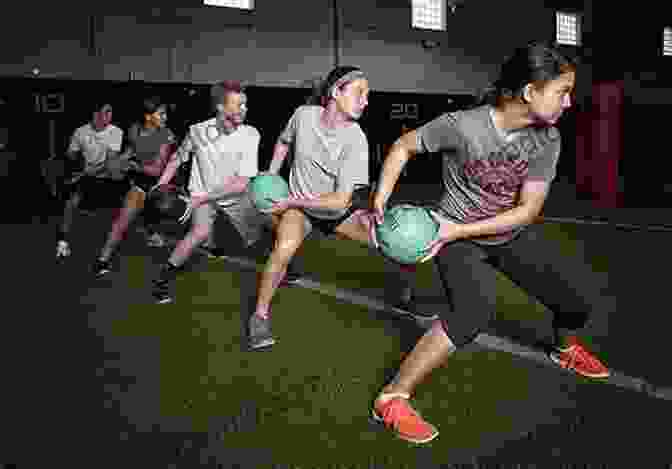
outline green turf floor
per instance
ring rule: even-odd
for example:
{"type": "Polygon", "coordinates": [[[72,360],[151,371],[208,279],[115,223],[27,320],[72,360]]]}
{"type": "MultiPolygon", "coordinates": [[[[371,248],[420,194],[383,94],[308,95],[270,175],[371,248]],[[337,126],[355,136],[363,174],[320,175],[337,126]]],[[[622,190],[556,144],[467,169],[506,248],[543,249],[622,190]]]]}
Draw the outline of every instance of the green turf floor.
{"type": "MultiPolygon", "coordinates": [[[[243,311],[251,305],[244,295],[254,295],[256,273],[235,273],[222,262],[208,260],[206,268],[185,273],[178,282],[176,303],[172,305],[131,304],[126,318],[113,322],[113,335],[143,337],[158,343],[159,381],[157,400],[161,419],[187,418],[194,432],[219,431],[222,448],[242,448],[267,452],[272,461],[313,467],[317,460],[353,464],[387,457],[398,467],[417,467],[419,459],[435,463],[459,460],[490,445],[500,444],[543,425],[551,424],[559,413],[570,411],[577,404],[568,388],[596,385],[590,381],[567,376],[568,387],[558,386],[555,369],[521,364],[521,359],[505,353],[472,348],[456,355],[419,390],[416,406],[441,429],[441,435],[426,452],[402,443],[368,423],[369,402],[419,333],[403,322],[387,322],[367,309],[342,302],[316,292],[298,288],[279,290],[274,301],[274,330],[279,341],[270,352],[252,353],[241,350],[243,311]]],[[[386,288],[390,273],[381,258],[354,243],[331,240],[309,240],[301,252],[303,267],[320,281],[343,288],[386,288]],[[329,258],[329,269],[324,269],[324,259],[329,258]]],[[[516,323],[537,325],[550,322],[550,312],[502,276],[498,300],[498,324],[516,323]]],[[[545,230],[569,256],[583,253],[596,270],[612,268],[617,260],[609,255],[615,246],[599,242],[599,232],[594,239],[579,238],[580,229],[548,224],[545,230]]],[[[145,257],[134,256],[127,259],[128,286],[145,282],[148,262],[145,257]]],[[[431,290],[438,286],[431,262],[419,268],[417,286],[431,290]]]]}
{"type": "MultiPolygon", "coordinates": [[[[241,350],[240,315],[241,275],[215,267],[207,272],[186,274],[180,281],[177,302],[172,305],[131,305],[125,318],[113,322],[112,333],[118,337],[146,338],[148,347],[158,344],[159,378],[158,395],[154,396],[159,404],[161,419],[188,418],[193,431],[221,431],[223,446],[269,450],[275,463],[310,464],[323,461],[355,464],[364,461],[371,455],[384,455],[399,464],[415,465],[419,453],[368,423],[369,405],[390,369],[396,367],[401,359],[400,333],[393,333],[367,310],[303,289],[285,289],[278,295],[274,309],[277,343],[270,352],[251,353],[241,350]]],[[[516,416],[538,404],[541,419],[552,419],[551,409],[531,398],[534,394],[545,393],[555,396],[556,405],[571,406],[570,402],[561,398],[563,393],[540,380],[508,354],[482,350],[471,350],[457,356],[426,385],[417,399],[417,407],[442,428],[442,437],[430,446],[436,450],[430,454],[435,463],[478,450],[485,441],[500,441],[526,430],[516,416]],[[497,392],[493,394],[493,383],[498,383],[497,392]]],[[[132,264],[145,262],[139,258],[131,260],[132,264]]],[[[143,272],[135,266],[131,272],[143,272]]]]}
{"type": "MultiPolygon", "coordinates": [[[[475,455],[496,453],[497,448],[509,446],[524,452],[538,445],[524,438],[548,426],[561,429],[543,448],[551,452],[554,438],[570,441],[562,429],[578,415],[592,423],[582,432],[572,433],[598,462],[643,450],[653,458],[666,452],[656,429],[669,421],[669,403],[649,400],[612,387],[583,380],[508,354],[472,347],[459,353],[417,390],[416,405],[440,429],[440,437],[425,448],[411,447],[369,423],[370,403],[420,333],[408,323],[302,288],[281,289],[274,300],[276,346],[268,352],[253,353],[242,351],[244,316],[251,306],[256,285],[255,272],[240,272],[224,262],[200,259],[177,282],[177,302],[172,305],[152,305],[148,285],[165,253],[127,244],[116,272],[103,282],[82,283],[97,246],[84,244],[89,238],[99,241],[96,227],[84,225],[73,262],[57,272],[56,267],[20,271],[14,294],[31,296],[31,306],[13,316],[31,322],[23,331],[7,328],[17,340],[12,356],[26,347],[35,330],[35,366],[30,373],[41,407],[58,407],[65,417],[81,423],[76,433],[54,418],[47,421],[63,455],[75,434],[106,432],[105,446],[119,435],[112,423],[91,425],[76,408],[90,397],[89,410],[105,407],[123,419],[126,442],[142,442],[143,431],[164,442],[153,446],[138,443],[133,454],[145,452],[151,460],[175,460],[177,465],[146,465],[142,467],[200,467],[173,455],[170,434],[216,435],[216,439],[191,452],[196,460],[206,452],[225,464],[233,457],[261,456],[269,463],[298,467],[435,467],[432,463],[472,462],[475,455]],[[88,323],[86,334],[105,341],[105,353],[101,358],[90,343],[77,338],[81,322],[88,323]],[[56,343],[38,354],[36,339],[42,335],[56,343]],[[51,403],[43,397],[45,387],[64,399],[51,403]],[[91,390],[103,385],[107,398],[99,403],[91,390]],[[638,431],[625,431],[617,409],[638,431]],[[89,376],[99,380],[87,386],[70,384],[89,376]],[[590,438],[599,433],[604,436],[597,442],[590,438]],[[35,291],[35,281],[45,288],[35,291]]],[[[618,232],[601,228],[548,224],[545,228],[567,255],[581,255],[597,270],[611,273],[620,300],[618,313],[597,318],[595,347],[610,365],[636,376],[649,375],[663,385],[669,374],[655,358],[670,330],[663,314],[649,314],[666,299],[667,277],[656,273],[671,260],[665,236],[618,232]]],[[[390,272],[381,259],[355,244],[336,240],[310,240],[301,253],[303,268],[320,282],[344,288],[377,292],[391,288],[390,272]]],[[[495,333],[515,335],[529,326],[527,338],[542,336],[549,326],[550,313],[502,276],[495,333]]],[[[440,295],[431,263],[419,268],[418,286],[440,295]]],[[[566,444],[559,442],[567,461],[584,462],[566,444]]],[[[14,422],[25,421],[25,408],[16,399],[14,422]]],[[[109,467],[94,462],[90,467],[109,467]]]]}

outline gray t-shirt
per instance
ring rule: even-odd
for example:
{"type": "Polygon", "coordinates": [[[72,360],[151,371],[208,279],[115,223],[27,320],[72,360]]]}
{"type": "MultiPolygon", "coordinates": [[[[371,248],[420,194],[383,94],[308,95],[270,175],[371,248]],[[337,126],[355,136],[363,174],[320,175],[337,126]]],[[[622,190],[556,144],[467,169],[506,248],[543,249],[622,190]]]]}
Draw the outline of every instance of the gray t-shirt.
{"type": "MultiPolygon", "coordinates": [[[[82,152],[87,170],[103,167],[107,159],[110,152],[120,152],[123,139],[123,131],[119,128],[111,124],[107,126],[102,130],[97,130],[89,123],[78,128],[74,133],[71,139],[68,150],[73,153],[82,152]]],[[[110,177],[106,170],[98,173],[95,177],[105,178],[110,177]]]]}
{"type": "Polygon", "coordinates": [[[166,127],[162,127],[148,133],[145,132],[140,125],[134,124],[130,129],[128,135],[129,139],[129,143],[134,149],[136,158],[143,164],[152,162],[160,158],[160,154],[161,146],[175,143],[175,137],[172,131],[166,127]]]}
{"type": "MultiPolygon", "coordinates": [[[[193,158],[189,186],[189,190],[193,193],[218,191],[232,176],[238,176],[251,178],[258,174],[258,149],[261,136],[258,130],[254,127],[243,124],[230,134],[224,134],[218,131],[216,117],[206,121],[191,125],[187,134],[176,152],[176,157],[181,165],[193,158]]],[[[225,199],[217,202],[221,207],[235,204],[238,200],[232,199],[225,199]]]]}
{"type": "MultiPolygon", "coordinates": [[[[297,108],[278,140],[293,147],[293,160],[289,178],[290,194],[299,197],[317,196],[335,192],[350,192],[369,183],[369,154],[367,138],[358,123],[354,122],[346,126],[333,129],[325,128],[319,121],[324,108],[317,106],[305,105],[297,108]]],[[[307,214],[323,219],[336,219],[343,215],[345,211],[338,212],[313,209],[304,209],[307,214]]]]}
{"type": "MultiPolygon", "coordinates": [[[[473,109],[445,114],[417,129],[417,149],[419,153],[429,152],[442,154],[444,192],[436,206],[437,213],[457,223],[471,223],[491,218],[516,206],[523,183],[527,180],[542,180],[550,182],[555,178],[557,161],[560,153],[560,133],[555,127],[539,128],[530,127],[517,132],[514,138],[507,139],[497,131],[492,120],[490,106],[481,106],[473,109]]],[[[471,241],[483,244],[501,244],[513,238],[522,228],[499,235],[475,238],[471,241]]]]}

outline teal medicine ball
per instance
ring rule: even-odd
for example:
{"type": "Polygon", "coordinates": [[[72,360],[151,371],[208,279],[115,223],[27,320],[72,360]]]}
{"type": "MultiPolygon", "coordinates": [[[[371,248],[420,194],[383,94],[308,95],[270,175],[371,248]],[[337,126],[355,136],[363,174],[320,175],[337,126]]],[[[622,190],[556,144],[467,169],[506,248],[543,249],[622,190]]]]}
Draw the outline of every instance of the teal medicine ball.
{"type": "Polygon", "coordinates": [[[379,247],[384,255],[402,264],[414,264],[418,262],[427,254],[426,249],[431,242],[437,239],[439,231],[439,225],[427,209],[406,204],[402,204],[389,209],[385,213],[383,222],[376,227],[376,235],[379,247]]]}
{"type": "Polygon", "coordinates": [[[289,197],[289,187],[285,180],[280,175],[260,175],[252,178],[249,187],[250,194],[255,206],[260,210],[268,210],[273,204],[273,200],[283,199],[289,197]]]}

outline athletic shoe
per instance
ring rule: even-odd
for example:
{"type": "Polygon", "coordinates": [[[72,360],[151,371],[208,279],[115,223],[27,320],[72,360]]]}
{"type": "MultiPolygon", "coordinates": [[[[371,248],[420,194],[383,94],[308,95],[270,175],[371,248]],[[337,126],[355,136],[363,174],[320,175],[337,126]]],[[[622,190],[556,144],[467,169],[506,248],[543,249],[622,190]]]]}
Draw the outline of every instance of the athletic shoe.
{"type": "Polygon", "coordinates": [[[397,437],[406,441],[419,444],[428,442],[436,438],[440,432],[432,425],[424,420],[420,414],[414,409],[408,401],[410,396],[404,393],[395,393],[393,394],[381,394],[374,403],[372,414],[373,419],[395,432],[397,437]],[[385,398],[384,402],[381,398],[385,398]]]}
{"type": "Polygon", "coordinates": [[[149,235],[146,239],[148,247],[156,247],[158,248],[163,247],[167,244],[164,238],[161,234],[154,232],[150,237],[149,235]]]}
{"type": "Polygon", "coordinates": [[[158,279],[153,282],[152,296],[154,297],[156,304],[165,304],[173,302],[174,300],[173,296],[170,293],[170,281],[166,279],[158,279]]]}
{"type": "Polygon", "coordinates": [[[110,261],[106,261],[99,259],[95,262],[93,270],[96,277],[101,277],[111,272],[112,268],[110,261]]]}
{"type": "Polygon", "coordinates": [[[255,350],[271,346],[276,343],[271,331],[270,318],[263,319],[256,314],[254,314],[250,317],[249,324],[249,336],[248,343],[250,349],[255,350]]]}
{"type": "Polygon", "coordinates": [[[582,345],[575,341],[567,350],[556,349],[550,352],[549,356],[552,361],[561,367],[575,372],[583,376],[591,378],[606,378],[610,376],[608,368],[604,365],[582,345]]]}
{"type": "Polygon", "coordinates": [[[207,246],[203,248],[207,253],[208,257],[214,259],[219,259],[227,257],[227,253],[226,253],[225,249],[217,247],[211,247],[207,246]]]}
{"type": "Polygon", "coordinates": [[[71,256],[71,252],[68,241],[61,240],[57,242],[56,255],[57,259],[60,259],[71,256]]]}

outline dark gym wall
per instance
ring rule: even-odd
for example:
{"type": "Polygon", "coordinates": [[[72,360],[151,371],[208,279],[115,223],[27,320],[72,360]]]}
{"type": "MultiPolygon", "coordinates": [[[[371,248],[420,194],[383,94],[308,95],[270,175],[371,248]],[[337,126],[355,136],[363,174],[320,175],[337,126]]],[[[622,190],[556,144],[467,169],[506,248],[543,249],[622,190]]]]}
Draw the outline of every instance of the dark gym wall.
{"type": "Polygon", "coordinates": [[[660,136],[669,132],[669,116],[672,103],[672,57],[662,57],[663,27],[672,26],[672,9],[669,2],[647,2],[634,8],[627,4],[616,5],[611,2],[589,2],[593,14],[590,23],[593,33],[586,39],[592,50],[590,60],[594,82],[624,80],[623,136],[623,155],[619,165],[620,178],[626,198],[638,205],[650,207],[669,202],[669,195],[672,191],[667,175],[672,171],[672,160],[661,156],[660,136]]]}
{"type": "MultiPolygon", "coordinates": [[[[15,124],[10,127],[10,144],[23,153],[8,176],[34,171],[37,162],[48,157],[48,125],[56,129],[56,152],[63,151],[73,130],[89,118],[88,102],[95,93],[107,93],[115,106],[115,123],[126,129],[142,95],[159,93],[175,106],[170,125],[180,135],[186,124],[207,117],[207,84],[223,78],[236,78],[254,86],[250,91],[250,122],[262,131],[261,167],[265,169],[277,134],[291,112],[307,96],[307,81],[325,75],[338,55],[340,63],[360,65],[368,72],[373,90],[369,109],[362,123],[370,140],[373,175],[386,147],[398,137],[403,123],[411,128],[472,101],[472,94],[494,79],[499,63],[514,47],[535,38],[553,39],[556,5],[536,0],[511,0],[506,2],[468,0],[447,18],[447,32],[416,31],[410,27],[410,2],[399,0],[338,0],[339,21],[335,23],[331,0],[257,0],[254,12],[201,6],[199,0],[92,3],[90,11],[82,10],[82,3],[66,0],[56,3],[46,3],[38,9],[26,2],[11,5],[13,10],[0,15],[0,37],[6,45],[0,65],[1,97],[5,96],[15,124]],[[65,94],[65,113],[47,114],[34,111],[33,97],[52,92],[65,94]],[[39,137],[23,135],[25,118],[37,125],[39,137]],[[428,39],[440,44],[434,49],[424,49],[421,42],[428,39]],[[33,68],[39,69],[38,79],[31,79],[33,68]]],[[[409,165],[404,181],[435,183],[441,174],[436,157],[409,165]]]]}
{"type": "MultiPolygon", "coordinates": [[[[200,83],[227,77],[235,77],[256,85],[295,86],[328,70],[334,63],[334,24],[330,0],[258,0],[254,13],[198,5],[200,0],[187,0],[99,3],[91,4],[91,11],[83,10],[81,4],[68,0],[40,5],[39,12],[28,2],[13,3],[11,13],[0,14],[0,38],[13,47],[4,49],[0,75],[28,75],[35,66],[43,76],[82,79],[128,80],[131,75],[137,80],[200,83]]],[[[442,33],[417,31],[410,28],[410,2],[399,0],[338,0],[341,18],[339,31],[341,62],[362,65],[369,72],[374,90],[437,93],[472,92],[488,83],[496,72],[496,66],[513,47],[534,38],[552,38],[554,33],[554,11],[537,0],[514,0],[503,2],[488,0],[467,0],[454,15],[448,15],[447,31],[442,33]],[[431,39],[441,43],[436,49],[423,49],[422,39],[431,39]]]]}

